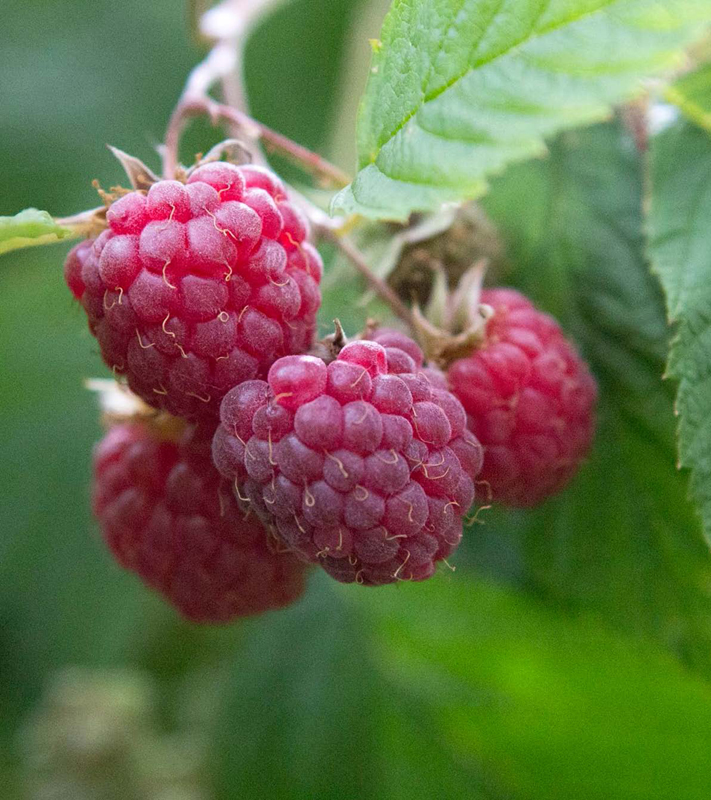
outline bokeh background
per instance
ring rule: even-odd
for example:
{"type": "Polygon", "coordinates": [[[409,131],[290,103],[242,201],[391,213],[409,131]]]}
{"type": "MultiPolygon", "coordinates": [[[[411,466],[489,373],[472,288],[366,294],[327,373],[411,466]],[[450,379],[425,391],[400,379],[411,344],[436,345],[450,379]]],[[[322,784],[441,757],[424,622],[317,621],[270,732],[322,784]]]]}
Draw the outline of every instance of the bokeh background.
{"type": "MultiPolygon", "coordinates": [[[[660,381],[667,333],[659,294],[647,270],[641,236],[642,162],[619,121],[554,142],[549,160],[515,168],[495,183],[485,205],[503,234],[509,263],[503,279],[520,286],[564,320],[595,368],[603,395],[597,451],[565,498],[530,513],[487,512],[470,530],[452,573],[440,574],[428,584],[367,591],[314,576],[306,599],[292,609],[216,630],[189,626],[108,558],[88,511],[91,447],[101,434],[95,400],[82,386],[83,378],[105,374],[83,316],[62,283],[63,244],[0,257],[0,798],[87,798],[438,798],[708,798],[711,772],[711,639],[708,556],[686,498],[686,478],[675,471],[671,391],[660,381]],[[606,217],[589,211],[601,197],[613,202],[606,217]]],[[[4,0],[0,35],[0,216],[32,205],[64,216],[98,204],[92,178],[106,187],[121,181],[121,170],[104,146],[108,142],[158,167],[155,149],[188,72],[204,52],[190,36],[188,8],[175,0],[4,0]]],[[[382,0],[292,0],[256,31],[248,46],[246,71],[252,114],[269,125],[352,169],[355,109],[367,74],[369,48],[387,4],[382,0]]],[[[357,281],[330,281],[322,324],[338,313],[353,333],[364,320],[357,281]]],[[[182,154],[187,158],[220,140],[221,133],[198,121],[189,128],[182,154]]],[[[299,173],[279,164],[293,181],[299,173]]]]}

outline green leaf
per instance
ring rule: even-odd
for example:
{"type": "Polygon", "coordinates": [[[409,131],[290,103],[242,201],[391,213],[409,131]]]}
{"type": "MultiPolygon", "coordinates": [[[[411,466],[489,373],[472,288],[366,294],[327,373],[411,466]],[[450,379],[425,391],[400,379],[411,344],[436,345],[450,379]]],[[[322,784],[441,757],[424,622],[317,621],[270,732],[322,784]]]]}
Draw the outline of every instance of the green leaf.
{"type": "Polygon", "coordinates": [[[678,382],[676,409],[679,416],[679,439],[680,463],[690,468],[692,494],[700,509],[707,538],[711,542],[711,445],[709,377],[711,373],[711,207],[711,137],[705,132],[687,123],[679,123],[654,139],[651,158],[652,180],[651,206],[649,216],[650,254],[666,294],[669,320],[676,325],[676,335],[671,349],[668,371],[678,382]]]}
{"type": "Polygon", "coordinates": [[[654,645],[609,633],[590,620],[574,620],[546,609],[525,596],[457,575],[375,591],[340,586],[316,574],[304,601],[285,613],[268,615],[246,626],[246,646],[232,663],[215,738],[219,798],[258,797],[323,800],[342,795],[350,800],[422,800],[439,797],[479,800],[660,799],[706,800],[711,771],[706,748],[711,731],[711,690],[654,645]]]}
{"type": "Polygon", "coordinates": [[[62,226],[56,223],[48,212],[32,208],[28,208],[11,217],[5,216],[0,218],[0,254],[26,247],[53,243],[60,240],[74,235],[71,229],[62,226]]]}
{"type": "Polygon", "coordinates": [[[545,153],[544,138],[560,130],[605,118],[612,103],[631,97],[640,87],[639,78],[674,66],[680,49],[699,31],[699,23],[711,19],[711,8],[706,0],[678,0],[672,6],[659,0],[557,0],[545,4],[537,0],[395,0],[384,22],[358,120],[359,171],[353,183],[334,198],[334,209],[382,218],[404,219],[414,210],[433,209],[444,202],[474,197],[485,192],[487,177],[502,170],[507,164],[545,153]]]}
{"type": "Polygon", "coordinates": [[[688,476],[677,471],[672,386],[662,381],[668,336],[662,295],[645,259],[642,231],[642,160],[630,136],[619,124],[606,124],[564,135],[552,145],[550,159],[516,166],[494,184],[485,201],[486,210],[499,226],[511,258],[510,272],[501,281],[518,286],[544,309],[556,315],[590,363],[599,385],[598,427],[594,451],[578,478],[560,495],[531,512],[503,512],[484,519],[494,535],[517,536],[523,543],[523,581],[555,602],[595,611],[620,628],[655,636],[705,674],[711,676],[711,640],[710,559],[694,509],[687,500],[688,476]]]}
{"type": "Polygon", "coordinates": [[[497,797],[550,800],[591,799],[707,798],[711,768],[706,751],[711,728],[711,692],[706,684],[685,674],[672,660],[652,646],[610,634],[590,621],[566,619],[517,594],[487,585],[454,578],[450,581],[403,588],[401,601],[384,604],[372,595],[366,598],[378,638],[375,661],[389,678],[421,705],[433,724],[439,746],[452,752],[453,763],[480,764],[497,797]]]}
{"type": "Polygon", "coordinates": [[[348,798],[367,797],[368,788],[378,777],[371,772],[378,724],[371,711],[378,707],[377,686],[368,654],[364,649],[368,637],[355,607],[346,606],[323,580],[309,587],[309,592],[301,603],[287,612],[263,617],[248,626],[247,646],[233,666],[218,737],[222,797],[267,796],[301,798],[328,798],[329,787],[342,785],[348,798]],[[358,759],[349,758],[349,753],[358,753],[358,759]]]}
{"type": "Polygon", "coordinates": [[[683,76],[665,90],[666,99],[678,106],[683,113],[693,122],[711,132],[711,64],[705,64],[694,71],[683,76]]]}

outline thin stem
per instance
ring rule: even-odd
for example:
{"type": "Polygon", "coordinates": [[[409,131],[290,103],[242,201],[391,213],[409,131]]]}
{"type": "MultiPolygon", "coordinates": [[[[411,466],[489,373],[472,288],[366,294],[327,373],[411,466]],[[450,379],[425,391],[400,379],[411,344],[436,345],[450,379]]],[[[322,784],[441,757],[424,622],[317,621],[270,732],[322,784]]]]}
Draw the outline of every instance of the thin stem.
{"type": "Polygon", "coordinates": [[[163,148],[163,179],[174,179],[178,164],[178,152],[181,133],[189,117],[200,112],[192,110],[192,103],[188,103],[185,99],[181,99],[172,112],[166,132],[163,148]]]}
{"type": "Polygon", "coordinates": [[[295,163],[299,166],[306,169],[328,184],[340,188],[346,186],[350,181],[349,176],[337,167],[322,157],[274,130],[257,121],[235,108],[225,105],[211,103],[209,113],[213,116],[230,122],[237,126],[244,133],[260,140],[267,149],[280,154],[295,163]]]}
{"type": "Polygon", "coordinates": [[[216,102],[209,97],[185,96],[177,105],[170,120],[166,134],[163,164],[164,178],[174,177],[177,166],[177,154],[180,135],[188,117],[206,113],[216,123],[221,120],[232,123],[242,134],[255,141],[261,140],[267,148],[279,153],[303,168],[311,172],[327,184],[342,187],[348,184],[349,177],[337,167],[313,152],[250,117],[237,109],[216,102]]]}
{"type": "Polygon", "coordinates": [[[349,260],[366,281],[374,292],[389,306],[396,315],[409,325],[411,329],[415,330],[415,319],[412,313],[388,284],[373,273],[364,256],[350,240],[338,234],[335,230],[328,228],[321,228],[322,235],[333,243],[349,260]]]}
{"type": "MultiPolygon", "coordinates": [[[[216,41],[227,40],[232,44],[235,55],[235,64],[232,70],[221,75],[220,80],[223,99],[226,104],[245,113],[249,113],[244,76],[244,62],[247,34],[267,13],[285,1],[283,0],[223,0],[223,3],[203,15],[200,24],[202,35],[216,41]]],[[[237,126],[233,124],[233,135],[238,135],[237,126]]]]}
{"type": "Polygon", "coordinates": [[[177,168],[180,136],[188,118],[198,114],[208,114],[215,123],[220,120],[230,123],[233,131],[263,143],[266,148],[279,153],[315,175],[325,183],[341,188],[349,183],[349,177],[341,170],[315,153],[253,119],[244,111],[237,107],[245,104],[241,77],[244,43],[248,31],[266,11],[284,0],[224,0],[221,4],[208,10],[200,19],[200,31],[207,38],[213,40],[215,44],[204,60],[191,71],[182,95],[171,116],[166,133],[163,155],[163,174],[165,178],[174,178],[177,168]],[[229,104],[219,104],[209,96],[209,90],[218,81],[222,82],[223,92],[229,104]]]}
{"type": "Polygon", "coordinates": [[[99,235],[106,226],[106,206],[103,205],[96,208],[90,209],[71,216],[59,218],[55,218],[55,222],[63,227],[72,229],[74,235],[88,238],[92,238],[99,235]]]}
{"type": "MultiPolygon", "coordinates": [[[[237,71],[222,77],[221,82],[221,92],[226,105],[232,108],[237,109],[246,114],[249,113],[245,88],[241,72],[242,70],[242,58],[240,57],[238,61],[237,71]]],[[[231,125],[233,135],[238,136],[240,132],[240,126],[233,122],[231,125]]]]}

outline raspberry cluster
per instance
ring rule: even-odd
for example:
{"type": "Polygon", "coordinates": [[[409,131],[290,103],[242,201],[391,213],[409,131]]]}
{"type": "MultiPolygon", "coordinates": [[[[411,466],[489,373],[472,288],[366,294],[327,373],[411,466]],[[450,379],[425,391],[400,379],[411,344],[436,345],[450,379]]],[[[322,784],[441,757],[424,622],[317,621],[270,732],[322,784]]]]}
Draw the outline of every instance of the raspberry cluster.
{"type": "Polygon", "coordinates": [[[449,368],[447,375],[450,387],[466,409],[469,427],[485,448],[484,463],[480,479],[489,483],[493,501],[512,506],[533,506],[560,490],[576,472],[590,449],[594,432],[594,414],[597,392],[593,377],[554,319],[535,308],[529,300],[516,291],[504,288],[482,291],[481,302],[494,308],[494,316],[487,321],[485,344],[468,357],[457,360],[449,368]]]}
{"type": "Polygon", "coordinates": [[[195,168],[185,184],[172,180],[158,181],[147,193],[132,191],[114,202],[107,211],[108,228],[93,241],[83,242],[70,252],[65,265],[66,282],[87,313],[90,329],[98,340],[104,361],[115,373],[126,376],[130,388],[149,405],[189,419],[216,417],[223,394],[243,381],[265,376],[275,358],[308,350],[313,341],[320,298],[321,258],[308,240],[308,223],[288,198],[277,177],[263,168],[214,162],[195,168]]]}
{"type": "Polygon", "coordinates": [[[185,181],[164,180],[113,201],[106,213],[107,229],[71,250],[65,264],[65,282],[83,306],[105,361],[151,409],[131,407],[97,447],[94,464],[94,510],[113,556],[193,621],[219,622],[288,605],[303,593],[306,566],[317,563],[336,580],[373,586],[427,578],[460,544],[464,518],[475,498],[475,483],[487,481],[497,502],[530,506],[564,486],[588,450],[593,435],[594,381],[554,321],[510,290],[485,290],[481,300],[494,308],[481,348],[442,371],[425,366],[419,345],[400,332],[382,328],[344,346],[339,335],[313,350],[323,262],[308,239],[308,224],[288,199],[281,181],[266,169],[211,161],[192,170],[185,181]]]}
{"type": "Polygon", "coordinates": [[[221,423],[213,442],[213,460],[221,474],[235,483],[241,503],[257,513],[283,543],[306,561],[319,563],[336,580],[377,586],[400,580],[423,580],[434,574],[435,564],[456,550],[462,535],[462,519],[474,500],[474,481],[482,465],[482,447],[466,427],[466,415],[460,403],[444,388],[442,376],[422,369],[422,354],[418,346],[402,334],[385,331],[371,341],[357,341],[346,345],[331,364],[312,356],[288,356],[275,361],[266,380],[246,381],[229,392],[221,404],[221,423]]]}
{"type": "Polygon", "coordinates": [[[131,422],[114,426],[95,449],[93,507],[107,545],[122,566],[136,573],[146,584],[162,594],[187,620],[219,623],[291,604],[304,590],[304,564],[290,554],[279,553],[256,518],[246,519],[209,458],[212,429],[206,426],[188,427],[176,437],[174,419],[165,430],[154,421],[131,422]]]}

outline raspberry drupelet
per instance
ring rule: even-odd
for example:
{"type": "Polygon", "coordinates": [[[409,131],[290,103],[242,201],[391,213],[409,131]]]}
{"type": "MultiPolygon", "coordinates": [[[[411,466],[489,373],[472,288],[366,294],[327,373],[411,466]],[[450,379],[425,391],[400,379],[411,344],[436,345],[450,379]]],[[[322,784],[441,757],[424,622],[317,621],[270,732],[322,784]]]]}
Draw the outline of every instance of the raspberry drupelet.
{"type": "Polygon", "coordinates": [[[114,425],[95,449],[93,507],[107,545],[122,566],[138,575],[147,585],[157,591],[187,619],[203,623],[219,623],[285,606],[297,600],[304,590],[304,564],[290,554],[277,552],[263,525],[254,517],[245,519],[230,490],[212,464],[209,449],[214,426],[184,429],[182,436],[157,428],[153,421],[137,421],[114,425]]]}
{"type": "Polygon", "coordinates": [[[221,422],[213,441],[213,459],[221,474],[234,481],[241,503],[255,511],[285,544],[307,561],[318,563],[338,581],[374,585],[430,578],[437,562],[448,557],[460,545],[463,518],[474,500],[474,481],[482,465],[482,447],[466,427],[466,415],[459,401],[422,369],[422,354],[418,346],[401,334],[385,335],[382,341],[356,341],[346,345],[330,364],[312,356],[289,356],[276,361],[265,381],[249,381],[230,391],[222,401],[221,422]]]}
{"type": "Polygon", "coordinates": [[[491,289],[482,291],[481,302],[494,308],[494,315],[487,321],[484,345],[468,357],[457,360],[450,367],[447,374],[450,387],[467,411],[469,428],[484,446],[485,456],[480,480],[488,482],[494,502],[512,506],[533,506],[561,490],[576,472],[591,447],[595,426],[596,383],[584,361],[580,358],[553,318],[535,308],[529,300],[512,289],[491,289]]]}
{"type": "Polygon", "coordinates": [[[280,180],[263,168],[214,162],[196,168],[185,184],[170,180],[156,182],[146,194],[136,190],[115,201],[107,211],[108,228],[92,242],[81,242],[67,257],[64,276],[71,291],[82,303],[106,364],[117,374],[126,376],[131,389],[150,405],[190,419],[217,417],[221,398],[231,388],[245,380],[264,377],[275,358],[307,351],[313,342],[320,299],[321,258],[308,240],[308,223],[288,199],[280,180]]]}

